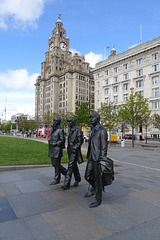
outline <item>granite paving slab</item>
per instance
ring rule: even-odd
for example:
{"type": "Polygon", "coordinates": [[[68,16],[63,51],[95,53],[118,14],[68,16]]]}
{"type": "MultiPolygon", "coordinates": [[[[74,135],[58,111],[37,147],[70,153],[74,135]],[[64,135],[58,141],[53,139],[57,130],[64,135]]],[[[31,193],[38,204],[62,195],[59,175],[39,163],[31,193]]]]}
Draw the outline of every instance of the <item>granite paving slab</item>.
{"type": "Polygon", "coordinates": [[[22,178],[17,172],[9,171],[11,172],[4,172],[0,174],[0,183],[7,183],[12,182],[10,183],[17,181],[22,181],[23,180],[23,176],[22,178]]]}
{"type": "Polygon", "coordinates": [[[64,240],[100,240],[100,239],[111,235],[113,233],[106,228],[100,224],[94,219],[89,216],[85,212],[78,208],[73,206],[69,206],[69,207],[64,208],[50,212],[41,214],[41,215],[57,234],[60,237],[64,240]]]}
{"type": "Polygon", "coordinates": [[[123,196],[125,197],[120,197],[116,199],[116,198],[112,200],[112,204],[117,206],[123,210],[124,211],[132,215],[133,215],[134,219],[138,218],[137,219],[137,222],[142,223],[143,221],[147,221],[160,216],[160,208],[148,203],[134,197],[130,196],[123,196]]]}
{"type": "Polygon", "coordinates": [[[37,240],[60,240],[60,239],[57,235],[53,230],[40,215],[37,215],[33,216],[24,218],[24,220],[27,226],[32,234],[35,238],[37,240]]]}
{"type": "Polygon", "coordinates": [[[7,221],[9,222],[0,223],[0,240],[36,240],[32,234],[29,230],[27,225],[26,225],[22,219],[15,219],[17,220],[7,221]]]}
{"type": "Polygon", "coordinates": [[[160,223],[160,218],[156,218],[154,219],[149,221],[129,229],[125,231],[120,232],[108,237],[103,239],[104,240],[159,240],[160,238],[160,227],[159,229],[160,223]]]}
{"type": "Polygon", "coordinates": [[[135,192],[130,194],[130,195],[142,200],[145,202],[153,204],[155,206],[156,206],[160,207],[160,192],[158,191],[153,190],[149,189],[151,190],[144,190],[135,192]]]}
{"type": "Polygon", "coordinates": [[[39,167],[38,169],[29,169],[31,170],[26,169],[25,171],[20,170],[19,169],[18,174],[23,177],[24,180],[39,179],[47,177],[39,171],[39,167]]]}
{"type": "Polygon", "coordinates": [[[9,203],[6,198],[0,198],[0,223],[3,222],[11,220],[16,219],[16,216],[11,207],[9,203]]]}
{"type": "Polygon", "coordinates": [[[102,225],[106,227],[108,229],[113,233],[120,232],[137,225],[138,224],[135,219],[135,221],[134,221],[132,216],[119,208],[111,204],[107,203],[102,203],[102,205],[101,205],[97,208],[92,209],[85,205],[79,207],[86,213],[86,214],[93,218],[102,225]]]}
{"type": "Polygon", "coordinates": [[[28,193],[26,194],[19,195],[15,196],[12,196],[7,198],[15,213],[18,218],[27,217],[27,216],[31,216],[42,213],[43,212],[51,211],[57,208],[52,204],[47,201],[40,193],[28,193]]]}
{"type": "Polygon", "coordinates": [[[6,196],[18,195],[21,194],[21,193],[14,183],[4,183],[3,186],[3,190],[6,196]]]}
{"type": "Polygon", "coordinates": [[[33,179],[31,180],[27,180],[15,183],[18,189],[23,193],[29,193],[33,192],[46,191],[51,189],[48,187],[39,180],[37,179],[33,179]]]}
{"type": "Polygon", "coordinates": [[[57,189],[45,192],[42,192],[41,195],[57,208],[62,208],[73,205],[78,205],[82,203],[86,203],[87,204],[84,198],[82,198],[71,190],[70,189],[66,191],[65,191],[60,188],[57,189]]]}

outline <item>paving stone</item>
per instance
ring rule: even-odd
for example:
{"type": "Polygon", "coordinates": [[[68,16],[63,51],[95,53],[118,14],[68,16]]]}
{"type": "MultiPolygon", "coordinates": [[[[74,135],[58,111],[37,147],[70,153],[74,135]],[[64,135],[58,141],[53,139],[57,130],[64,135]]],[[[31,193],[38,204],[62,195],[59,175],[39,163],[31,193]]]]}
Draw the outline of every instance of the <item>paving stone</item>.
{"type": "Polygon", "coordinates": [[[60,188],[49,191],[40,193],[48,200],[48,201],[56,206],[56,208],[63,208],[72,205],[79,205],[81,203],[85,203],[87,204],[85,199],[76,194],[70,190],[71,189],[65,191],[60,188]]]}
{"type": "Polygon", "coordinates": [[[27,193],[29,194],[25,194],[14,196],[8,197],[8,200],[14,211],[17,217],[20,218],[30,216],[32,216],[36,214],[40,214],[40,213],[54,210],[56,207],[55,206],[50,204],[45,198],[38,193],[27,193]]]}
{"type": "Polygon", "coordinates": [[[13,221],[3,222],[5,223],[0,223],[0,240],[35,240],[35,239],[30,231],[29,232],[28,225],[27,227],[23,220],[19,219],[17,219],[13,221]]]}
{"type": "Polygon", "coordinates": [[[6,183],[18,181],[22,181],[24,179],[22,177],[15,172],[9,171],[11,172],[5,172],[4,174],[4,172],[0,174],[0,183],[6,183]]]}
{"type": "Polygon", "coordinates": [[[29,229],[35,238],[37,240],[60,240],[60,239],[53,230],[46,222],[40,215],[36,215],[34,216],[25,218],[24,220],[29,229]]]}
{"type": "Polygon", "coordinates": [[[83,211],[75,207],[70,206],[70,207],[60,209],[53,212],[45,213],[41,214],[41,215],[45,220],[48,223],[61,239],[66,240],[97,240],[111,235],[112,233],[106,228],[90,217],[83,211]]]}
{"type": "Polygon", "coordinates": [[[138,222],[140,223],[143,221],[147,221],[149,220],[160,216],[160,208],[159,208],[134,197],[128,196],[124,196],[126,197],[120,197],[116,199],[113,199],[112,204],[113,204],[119,207],[124,211],[129,213],[133,215],[134,219],[135,219],[136,216],[138,222]]]}
{"type": "Polygon", "coordinates": [[[5,197],[5,195],[6,195],[2,184],[0,184],[0,197],[5,197]]]}
{"type": "Polygon", "coordinates": [[[11,207],[6,198],[0,198],[0,223],[3,222],[11,220],[16,219],[16,216],[11,207]]]}
{"type": "Polygon", "coordinates": [[[25,170],[22,171],[20,170],[19,169],[18,174],[23,177],[24,180],[38,179],[45,178],[45,175],[42,174],[39,170],[40,169],[29,169],[31,170],[26,169],[28,170],[23,171],[25,170]]]}
{"type": "Polygon", "coordinates": [[[4,183],[3,186],[4,191],[6,196],[18,195],[21,194],[21,193],[14,183],[4,183]]]}
{"type": "Polygon", "coordinates": [[[140,240],[159,240],[160,238],[160,227],[159,229],[160,223],[160,218],[157,218],[152,220],[148,222],[146,222],[144,223],[122,232],[120,232],[118,233],[103,239],[104,240],[140,240]]]}
{"type": "Polygon", "coordinates": [[[108,229],[113,233],[120,232],[137,225],[137,222],[133,220],[132,216],[129,214],[123,211],[117,207],[112,205],[108,203],[105,203],[105,205],[102,201],[102,205],[99,206],[99,207],[92,209],[91,209],[87,206],[86,205],[80,206],[80,210],[81,209],[86,212],[89,216],[93,218],[108,229]]]}
{"type": "Polygon", "coordinates": [[[135,192],[130,194],[130,195],[142,200],[145,202],[150,203],[156,206],[160,207],[160,192],[156,191],[153,190],[153,192],[150,188],[150,190],[144,190],[135,192]]]}
{"type": "Polygon", "coordinates": [[[50,190],[50,188],[43,184],[40,180],[34,179],[30,180],[27,180],[15,183],[18,189],[23,193],[39,192],[40,191],[50,190]]]}

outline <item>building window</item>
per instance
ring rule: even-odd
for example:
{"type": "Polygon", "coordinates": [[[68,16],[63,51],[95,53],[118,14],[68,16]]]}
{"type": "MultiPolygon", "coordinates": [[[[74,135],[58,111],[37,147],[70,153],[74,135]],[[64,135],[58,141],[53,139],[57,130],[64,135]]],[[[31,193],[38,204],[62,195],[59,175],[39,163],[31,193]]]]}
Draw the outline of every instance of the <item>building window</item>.
{"type": "Polygon", "coordinates": [[[144,81],[142,80],[138,80],[140,81],[136,81],[136,88],[140,88],[144,86],[144,81]]]}
{"type": "Polygon", "coordinates": [[[124,74],[124,80],[127,80],[128,78],[128,73],[124,74]]]}
{"type": "Polygon", "coordinates": [[[152,103],[152,109],[159,109],[159,102],[157,101],[153,102],[152,103]]]}
{"type": "Polygon", "coordinates": [[[127,102],[129,97],[129,94],[128,93],[123,95],[124,101],[125,102],[127,102]]]}
{"type": "Polygon", "coordinates": [[[142,76],[143,74],[143,70],[141,69],[139,70],[137,70],[137,76],[142,76]]]}
{"type": "Polygon", "coordinates": [[[157,60],[158,58],[158,53],[156,53],[152,55],[152,60],[157,60]]]}
{"type": "Polygon", "coordinates": [[[118,96],[114,96],[114,102],[117,103],[118,101],[118,96]]]}
{"type": "Polygon", "coordinates": [[[118,91],[118,86],[115,86],[114,88],[114,92],[117,93],[118,91]]]}
{"type": "Polygon", "coordinates": [[[159,65],[157,64],[158,65],[153,65],[152,67],[152,71],[155,72],[159,70],[159,65]]]}
{"type": "Polygon", "coordinates": [[[128,64],[124,64],[124,68],[125,70],[128,69],[128,64]]]}
{"type": "Polygon", "coordinates": [[[107,86],[109,81],[108,80],[108,78],[105,82],[107,86]]]}
{"type": "Polygon", "coordinates": [[[114,77],[114,81],[115,83],[118,82],[118,77],[116,77],[118,76],[114,77]]]}
{"type": "Polygon", "coordinates": [[[152,96],[154,97],[158,97],[159,95],[159,88],[153,88],[152,91],[152,96]]]}
{"type": "Polygon", "coordinates": [[[106,88],[105,90],[105,94],[108,95],[109,93],[109,88],[106,88]]]}
{"type": "Polygon", "coordinates": [[[152,77],[152,84],[155,85],[159,84],[159,76],[154,76],[156,77],[152,77]]]}
{"type": "Polygon", "coordinates": [[[109,104],[109,97],[106,97],[105,99],[105,103],[108,104],[109,104]]]}
{"type": "Polygon", "coordinates": [[[144,91],[137,91],[138,94],[142,96],[144,96],[144,91]]]}
{"type": "Polygon", "coordinates": [[[142,59],[138,59],[137,62],[137,64],[138,66],[142,64],[142,59]]]}
{"type": "Polygon", "coordinates": [[[97,92],[97,96],[99,96],[99,89],[97,92]]]}
{"type": "Polygon", "coordinates": [[[124,91],[127,91],[128,89],[128,83],[124,84],[123,87],[124,91]]]}
{"type": "Polygon", "coordinates": [[[107,76],[109,75],[109,71],[107,69],[105,73],[107,76]]]}
{"type": "Polygon", "coordinates": [[[118,72],[118,68],[116,66],[114,69],[115,74],[116,73],[118,72]]]}

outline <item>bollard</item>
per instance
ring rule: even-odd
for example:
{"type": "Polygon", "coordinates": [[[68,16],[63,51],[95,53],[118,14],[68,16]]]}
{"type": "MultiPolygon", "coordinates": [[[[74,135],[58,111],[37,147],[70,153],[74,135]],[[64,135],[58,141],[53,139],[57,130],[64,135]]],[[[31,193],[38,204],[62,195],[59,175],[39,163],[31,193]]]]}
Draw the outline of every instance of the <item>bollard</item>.
{"type": "Polygon", "coordinates": [[[121,141],[121,147],[125,147],[125,140],[123,138],[121,141]]]}

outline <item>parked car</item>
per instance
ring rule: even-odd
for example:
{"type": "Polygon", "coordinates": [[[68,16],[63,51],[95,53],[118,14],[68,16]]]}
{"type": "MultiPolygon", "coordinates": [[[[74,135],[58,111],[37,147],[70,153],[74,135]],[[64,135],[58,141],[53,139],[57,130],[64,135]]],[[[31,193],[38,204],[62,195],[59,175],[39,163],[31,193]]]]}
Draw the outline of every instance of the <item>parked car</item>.
{"type": "MultiPolygon", "coordinates": [[[[132,134],[125,134],[124,139],[132,139],[132,134]]],[[[134,136],[134,141],[135,139],[135,134],[134,136]]]]}

